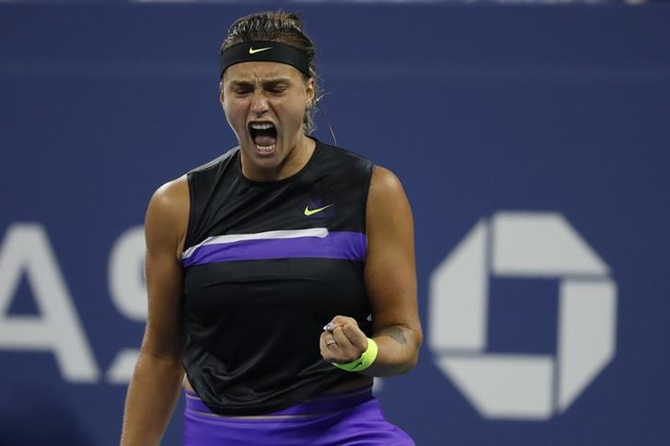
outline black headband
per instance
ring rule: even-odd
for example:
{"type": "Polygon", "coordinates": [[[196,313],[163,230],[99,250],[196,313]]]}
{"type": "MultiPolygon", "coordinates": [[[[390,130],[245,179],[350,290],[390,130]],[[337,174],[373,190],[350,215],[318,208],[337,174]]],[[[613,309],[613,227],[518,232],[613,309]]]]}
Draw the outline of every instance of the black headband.
{"type": "Polygon", "coordinates": [[[220,58],[221,64],[220,77],[222,77],[226,69],[232,65],[239,63],[253,61],[263,61],[283,63],[293,66],[307,76],[311,77],[309,66],[309,59],[306,52],[289,45],[274,41],[248,41],[236,44],[222,51],[220,58]]]}

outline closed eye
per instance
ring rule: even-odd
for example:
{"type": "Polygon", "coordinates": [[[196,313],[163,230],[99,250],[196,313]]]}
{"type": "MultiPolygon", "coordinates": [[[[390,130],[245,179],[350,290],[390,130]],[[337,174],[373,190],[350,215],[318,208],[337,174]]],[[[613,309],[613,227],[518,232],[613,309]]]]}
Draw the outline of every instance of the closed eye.
{"type": "Polygon", "coordinates": [[[236,95],[246,95],[252,93],[254,90],[254,85],[249,82],[239,81],[231,82],[230,88],[232,92],[236,95]]]}
{"type": "MultiPolygon", "coordinates": [[[[262,89],[268,94],[276,96],[280,96],[286,93],[290,89],[292,85],[290,81],[286,79],[273,79],[262,82],[262,89]]],[[[245,96],[253,93],[256,87],[254,83],[246,81],[232,81],[230,85],[230,91],[237,96],[245,96]]]]}
{"type": "Polygon", "coordinates": [[[280,94],[286,91],[288,89],[284,87],[279,87],[275,88],[267,89],[268,92],[274,94],[280,94]]]}
{"type": "Polygon", "coordinates": [[[276,95],[281,95],[289,89],[291,85],[287,80],[273,80],[267,81],[263,83],[263,87],[268,93],[276,95]]]}
{"type": "Polygon", "coordinates": [[[238,88],[233,88],[233,93],[239,96],[247,95],[252,93],[253,92],[253,88],[241,87],[236,87],[238,88]]]}

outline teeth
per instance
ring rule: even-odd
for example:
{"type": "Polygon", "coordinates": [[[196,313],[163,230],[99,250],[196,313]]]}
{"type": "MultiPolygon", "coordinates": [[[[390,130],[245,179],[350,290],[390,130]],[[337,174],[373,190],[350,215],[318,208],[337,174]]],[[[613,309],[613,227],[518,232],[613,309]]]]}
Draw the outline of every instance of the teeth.
{"type": "Polygon", "coordinates": [[[276,147],[276,144],[273,144],[269,146],[264,146],[256,145],[257,150],[264,153],[269,153],[273,151],[276,147]]]}
{"type": "Polygon", "coordinates": [[[254,123],[249,126],[252,128],[258,130],[264,130],[269,129],[274,127],[273,125],[265,123],[254,123]]]}

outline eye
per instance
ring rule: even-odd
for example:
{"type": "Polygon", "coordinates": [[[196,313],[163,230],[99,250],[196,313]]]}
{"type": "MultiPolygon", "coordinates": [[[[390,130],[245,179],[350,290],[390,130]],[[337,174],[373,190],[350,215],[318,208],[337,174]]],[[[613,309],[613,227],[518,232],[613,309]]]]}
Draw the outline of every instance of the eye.
{"type": "Polygon", "coordinates": [[[264,83],[263,87],[266,92],[271,95],[275,96],[279,96],[285,94],[289,90],[290,86],[289,82],[283,81],[272,81],[264,83]]]}
{"type": "Polygon", "coordinates": [[[233,93],[238,96],[243,96],[252,93],[253,89],[252,87],[244,86],[233,87],[233,93]]]}
{"type": "Polygon", "coordinates": [[[284,93],[287,89],[287,87],[285,86],[274,86],[276,87],[271,87],[266,90],[271,94],[276,95],[280,95],[284,93]]]}

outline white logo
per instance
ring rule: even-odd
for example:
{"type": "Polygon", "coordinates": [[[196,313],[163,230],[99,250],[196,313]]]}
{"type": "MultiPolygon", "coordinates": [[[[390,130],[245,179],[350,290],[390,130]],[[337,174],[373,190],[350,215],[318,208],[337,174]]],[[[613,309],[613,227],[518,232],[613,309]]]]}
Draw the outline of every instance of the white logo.
{"type": "MultiPolygon", "coordinates": [[[[45,351],[52,352],[60,369],[63,379],[72,383],[91,383],[101,380],[101,373],[75,306],[74,301],[48,237],[46,229],[40,224],[17,223],[10,226],[0,244],[0,356],[4,350],[17,351],[45,351]],[[37,315],[15,315],[10,312],[11,303],[16,296],[23,276],[29,285],[38,311],[37,315]]],[[[146,287],[143,274],[144,238],[142,225],[125,231],[113,246],[109,262],[109,288],[112,300],[121,314],[131,321],[144,321],[146,317],[146,287]]],[[[137,348],[122,348],[104,375],[108,383],[127,384],[131,378],[138,355],[137,348]]]]}
{"type": "Polygon", "coordinates": [[[53,351],[62,374],[68,381],[84,383],[93,382],[99,378],[99,370],[72,301],[72,297],[64,280],[54,253],[45,231],[40,225],[18,224],[9,227],[0,248],[0,351],[5,349],[16,350],[53,351]],[[35,316],[9,315],[9,307],[24,274],[32,289],[39,315],[35,316]]]}
{"type": "Polygon", "coordinates": [[[609,277],[609,268],[559,213],[497,212],[489,222],[481,220],[432,274],[430,282],[429,345],[439,369],[448,376],[483,417],[497,419],[544,420],[567,409],[615,355],[616,285],[609,277]],[[499,354],[486,352],[489,275],[499,277],[560,278],[557,348],[557,356],[545,355],[499,354]]]}

